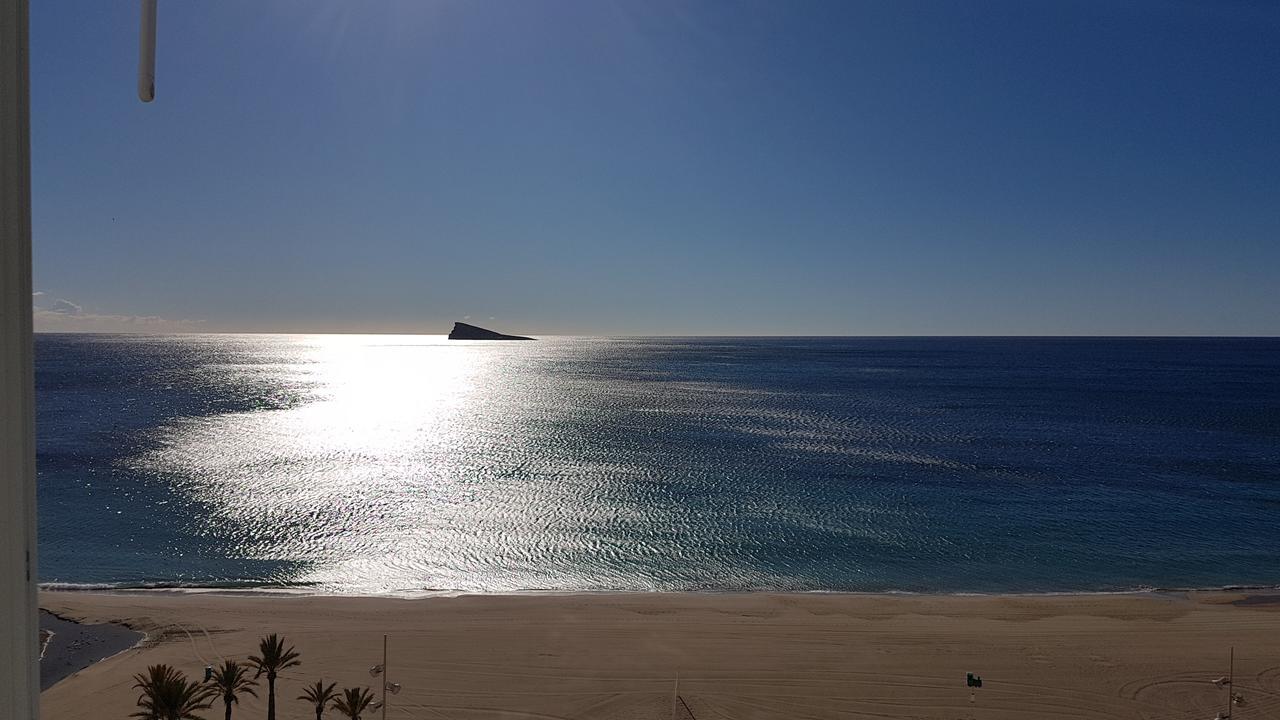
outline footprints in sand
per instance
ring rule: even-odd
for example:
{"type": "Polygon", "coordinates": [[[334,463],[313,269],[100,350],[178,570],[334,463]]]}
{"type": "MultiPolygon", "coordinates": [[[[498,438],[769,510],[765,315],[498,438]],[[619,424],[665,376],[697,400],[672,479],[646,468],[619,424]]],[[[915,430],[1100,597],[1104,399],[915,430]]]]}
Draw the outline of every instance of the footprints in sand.
{"type": "MultiPolygon", "coordinates": [[[[1135,702],[1141,709],[1141,720],[1164,720],[1176,718],[1210,718],[1226,709],[1226,691],[1210,682],[1221,674],[1213,669],[1197,670],[1134,681],[1121,686],[1120,695],[1135,702]]],[[[1244,696],[1245,704],[1241,708],[1248,708],[1247,718],[1280,718],[1280,666],[1261,671],[1249,679],[1237,673],[1234,691],[1244,696]]]]}

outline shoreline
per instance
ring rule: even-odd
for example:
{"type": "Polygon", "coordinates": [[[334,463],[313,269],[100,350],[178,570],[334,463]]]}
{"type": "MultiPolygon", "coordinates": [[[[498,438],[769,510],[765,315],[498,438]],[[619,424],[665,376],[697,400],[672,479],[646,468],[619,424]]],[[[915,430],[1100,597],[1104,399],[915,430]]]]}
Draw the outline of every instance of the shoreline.
{"type": "MultiPolygon", "coordinates": [[[[975,710],[963,681],[966,671],[984,676],[975,706],[989,717],[1212,717],[1221,695],[1209,681],[1224,674],[1228,647],[1235,647],[1237,690],[1248,696],[1251,717],[1280,713],[1280,591],[1243,591],[969,595],[857,593],[575,593],[475,594],[415,598],[197,593],[162,591],[40,593],[40,607],[93,622],[124,622],[147,634],[147,641],[89,667],[43,693],[46,716],[70,719],[129,715],[135,699],[128,679],[151,663],[166,662],[197,678],[205,665],[251,653],[260,635],[278,631],[301,651],[303,666],[282,676],[282,719],[308,717],[293,699],[302,685],[322,676],[340,687],[373,685],[366,668],[379,661],[383,633],[390,635],[394,678],[405,690],[394,702],[413,711],[399,716],[468,718],[669,719],[674,675],[679,674],[680,697],[696,718],[839,718],[865,716],[953,719],[975,710]]],[[[256,715],[264,701],[248,698],[239,713],[256,715]]]]}
{"type": "Polygon", "coordinates": [[[1131,595],[1191,593],[1280,593],[1280,584],[1167,587],[1138,587],[1130,589],[1108,590],[983,591],[961,590],[948,591],[940,590],[917,591],[911,590],[831,590],[745,589],[649,590],[605,589],[593,590],[529,589],[494,591],[455,589],[431,589],[377,593],[330,592],[303,586],[238,586],[196,585],[112,586],[108,584],[92,584],[48,583],[38,585],[39,594],[91,594],[114,595],[181,594],[236,597],[303,597],[369,599],[380,598],[406,600],[461,597],[538,597],[681,595],[716,596],[768,595],[886,597],[1026,597],[1119,596],[1131,595]]]}

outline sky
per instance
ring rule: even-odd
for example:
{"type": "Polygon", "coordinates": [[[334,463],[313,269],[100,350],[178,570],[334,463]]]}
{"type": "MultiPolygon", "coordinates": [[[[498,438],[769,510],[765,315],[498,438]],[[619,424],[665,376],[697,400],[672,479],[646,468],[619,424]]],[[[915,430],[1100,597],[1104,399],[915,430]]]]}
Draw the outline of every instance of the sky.
{"type": "Polygon", "coordinates": [[[37,330],[445,333],[458,319],[522,334],[641,335],[1280,335],[1280,3],[1225,0],[998,2],[715,1],[235,0],[159,2],[156,101],[136,99],[138,3],[68,0],[31,7],[33,226],[37,330]]]}

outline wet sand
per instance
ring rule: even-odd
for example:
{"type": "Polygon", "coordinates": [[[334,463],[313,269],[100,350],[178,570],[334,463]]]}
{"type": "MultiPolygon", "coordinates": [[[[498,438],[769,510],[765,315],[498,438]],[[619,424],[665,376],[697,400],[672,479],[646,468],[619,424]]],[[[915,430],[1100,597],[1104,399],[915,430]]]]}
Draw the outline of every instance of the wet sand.
{"type": "Polygon", "coordinates": [[[89,624],[77,623],[42,610],[40,614],[41,641],[40,680],[41,689],[45,690],[69,676],[102,660],[129,649],[142,640],[144,634],[115,623],[89,624]]]}

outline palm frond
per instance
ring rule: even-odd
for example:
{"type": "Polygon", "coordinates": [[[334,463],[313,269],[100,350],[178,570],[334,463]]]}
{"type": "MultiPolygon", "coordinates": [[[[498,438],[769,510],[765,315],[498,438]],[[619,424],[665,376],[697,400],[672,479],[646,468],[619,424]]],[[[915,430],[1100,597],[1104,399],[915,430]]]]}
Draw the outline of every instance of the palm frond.
{"type": "Polygon", "coordinates": [[[352,720],[357,720],[373,701],[374,697],[370,689],[366,687],[358,688],[345,688],[342,695],[336,697],[332,703],[332,707],[352,720]]]}
{"type": "Polygon", "coordinates": [[[304,700],[312,703],[320,707],[327,705],[336,695],[336,682],[325,685],[322,680],[318,680],[314,685],[308,686],[304,689],[303,695],[299,696],[297,700],[304,700]]]}
{"type": "Polygon", "coordinates": [[[253,678],[248,677],[248,667],[242,665],[234,660],[225,660],[223,665],[214,670],[209,681],[210,685],[225,702],[238,704],[238,699],[241,694],[257,697],[255,687],[257,683],[253,678]]]}
{"type": "Polygon", "coordinates": [[[259,645],[259,653],[248,658],[250,665],[254,667],[259,675],[265,673],[272,677],[282,670],[300,665],[299,654],[292,645],[286,649],[284,639],[273,633],[262,638],[259,645]]]}
{"type": "Polygon", "coordinates": [[[136,705],[141,709],[130,716],[149,720],[204,720],[197,712],[209,708],[218,692],[215,688],[188,680],[184,674],[168,665],[149,666],[147,673],[134,675],[134,688],[141,691],[136,705]]]}

